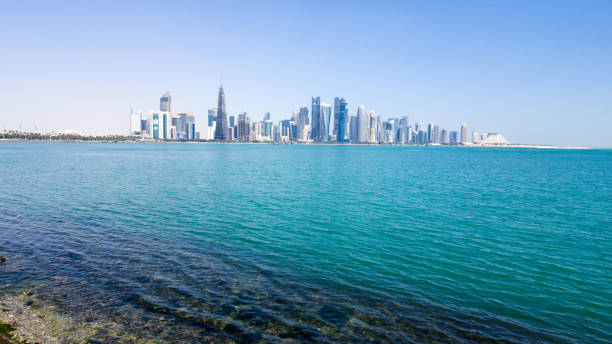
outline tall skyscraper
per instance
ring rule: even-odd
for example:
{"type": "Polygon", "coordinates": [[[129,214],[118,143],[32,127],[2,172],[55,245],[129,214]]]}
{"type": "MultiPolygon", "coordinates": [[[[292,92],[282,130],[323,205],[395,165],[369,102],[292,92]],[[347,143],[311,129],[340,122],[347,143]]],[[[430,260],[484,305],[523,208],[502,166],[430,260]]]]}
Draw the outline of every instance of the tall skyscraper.
{"type": "Polygon", "coordinates": [[[369,129],[368,142],[372,143],[376,143],[377,141],[377,117],[375,111],[371,110],[368,114],[369,122],[369,129]]]}
{"type": "Polygon", "coordinates": [[[450,132],[449,143],[452,145],[456,145],[458,143],[457,138],[457,131],[452,131],[450,132]]]}
{"type": "Polygon", "coordinates": [[[441,132],[441,143],[444,144],[449,144],[448,133],[446,129],[442,129],[441,132]]]}
{"type": "Polygon", "coordinates": [[[297,124],[298,136],[299,139],[307,139],[303,137],[304,126],[309,125],[309,109],[306,107],[301,107],[296,119],[297,124]]]}
{"type": "Polygon", "coordinates": [[[160,98],[160,111],[171,113],[171,98],[169,90],[168,92],[164,93],[160,98]]]}
{"type": "Polygon", "coordinates": [[[266,112],[264,115],[264,121],[269,121],[271,116],[270,113],[271,112],[266,112]]]}
{"type": "Polygon", "coordinates": [[[433,126],[430,122],[427,126],[427,136],[426,141],[427,143],[432,142],[433,134],[432,136],[433,126]]]}
{"type": "Polygon", "coordinates": [[[333,130],[332,119],[332,107],[330,104],[322,103],[320,105],[321,110],[322,122],[322,130],[321,134],[324,142],[330,141],[331,131],[333,130]]]}
{"type": "Polygon", "coordinates": [[[377,116],[376,121],[377,119],[376,128],[376,142],[378,142],[378,143],[382,142],[383,134],[383,128],[382,123],[381,116],[377,116]]]}
{"type": "Polygon", "coordinates": [[[322,103],[320,97],[312,97],[312,101],[311,128],[311,139],[316,142],[324,142],[329,141],[330,130],[333,130],[333,126],[330,127],[331,113],[331,106],[328,104],[322,103]]]}
{"type": "Polygon", "coordinates": [[[348,105],[344,98],[335,98],[334,112],[338,112],[338,119],[337,142],[344,142],[348,141],[349,137],[349,116],[348,105]],[[337,104],[337,110],[335,109],[337,104]]]}
{"type": "Polygon", "coordinates": [[[341,101],[339,97],[335,97],[334,99],[333,118],[333,127],[332,136],[334,141],[338,141],[339,120],[339,115],[340,111],[341,101]]]}
{"type": "Polygon", "coordinates": [[[352,142],[357,142],[357,125],[358,127],[357,120],[358,122],[357,116],[350,116],[349,127],[349,141],[352,142]]]}
{"type": "Polygon", "coordinates": [[[250,137],[250,132],[251,126],[250,119],[247,114],[248,113],[244,112],[238,115],[238,130],[237,136],[238,140],[243,141],[248,141],[250,137]]]}
{"type": "Polygon", "coordinates": [[[400,130],[401,134],[400,135],[401,139],[401,143],[410,143],[409,139],[410,135],[409,130],[410,125],[409,124],[409,120],[407,116],[403,116],[400,120],[400,130]]]}
{"type": "Polygon", "coordinates": [[[216,126],[215,131],[214,140],[219,141],[228,141],[228,136],[229,136],[227,116],[225,104],[225,98],[223,86],[222,85],[219,89],[218,101],[217,114],[216,126]]]}
{"type": "Polygon", "coordinates": [[[150,128],[147,130],[151,138],[158,140],[165,140],[172,139],[173,137],[172,133],[174,126],[172,126],[172,119],[169,113],[164,111],[150,111],[150,128]]]}
{"type": "Polygon", "coordinates": [[[464,123],[461,125],[460,136],[461,134],[460,139],[461,144],[466,144],[469,142],[468,135],[468,127],[466,123],[464,123]]]}
{"type": "Polygon", "coordinates": [[[311,124],[312,128],[311,129],[311,137],[314,142],[324,142],[324,131],[325,133],[324,122],[322,117],[321,108],[321,102],[320,97],[312,97],[311,110],[311,118],[312,116],[311,124]]]}
{"type": "Polygon", "coordinates": [[[263,128],[263,135],[265,140],[272,140],[273,136],[273,125],[272,121],[268,119],[269,120],[264,120],[262,124],[263,128]]]}
{"type": "Polygon", "coordinates": [[[438,124],[434,124],[432,131],[433,138],[430,141],[433,143],[439,144],[441,143],[440,132],[440,127],[438,124]]]}
{"type": "Polygon", "coordinates": [[[368,116],[363,105],[359,105],[357,113],[357,140],[355,141],[362,142],[367,142],[369,138],[369,129],[370,121],[368,116]]]}

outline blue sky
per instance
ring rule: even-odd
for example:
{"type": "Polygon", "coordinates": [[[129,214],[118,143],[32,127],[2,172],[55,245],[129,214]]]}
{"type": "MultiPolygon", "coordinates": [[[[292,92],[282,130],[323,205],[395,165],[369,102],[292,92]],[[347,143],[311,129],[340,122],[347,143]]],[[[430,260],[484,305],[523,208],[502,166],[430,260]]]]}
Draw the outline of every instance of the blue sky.
{"type": "Polygon", "coordinates": [[[216,104],[217,87],[223,78],[229,114],[247,111],[252,118],[261,119],[268,110],[275,121],[287,117],[301,106],[310,106],[311,96],[320,96],[330,104],[335,96],[346,97],[353,115],[361,103],[384,117],[409,116],[411,122],[436,123],[455,131],[465,121],[472,130],[503,133],[511,142],[568,145],[612,146],[612,1],[375,1],[363,3],[352,1],[280,1],[276,2],[204,1],[125,2],[119,1],[7,1],[0,15],[0,65],[2,69],[0,129],[49,130],[71,129],[94,134],[127,133],[129,109],[156,110],[159,96],[169,89],[173,95],[173,110],[194,112],[203,124],[206,110],[216,104]]]}

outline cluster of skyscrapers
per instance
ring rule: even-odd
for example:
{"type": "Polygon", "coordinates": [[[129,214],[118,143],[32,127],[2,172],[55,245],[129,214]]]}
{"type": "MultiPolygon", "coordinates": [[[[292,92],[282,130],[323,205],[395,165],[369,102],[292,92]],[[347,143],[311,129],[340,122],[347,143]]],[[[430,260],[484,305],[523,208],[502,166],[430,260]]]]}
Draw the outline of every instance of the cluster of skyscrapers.
{"type": "Polygon", "coordinates": [[[201,140],[255,142],[350,143],[360,143],[379,144],[383,143],[400,144],[444,144],[448,145],[463,144],[508,144],[507,140],[497,133],[483,134],[473,133],[470,141],[467,124],[462,124],[459,132],[443,129],[437,124],[410,123],[407,115],[383,120],[372,110],[368,112],[362,104],[358,107],[356,116],[350,116],[348,103],[344,98],[335,97],[333,106],[322,102],[320,97],[312,97],[311,108],[303,107],[289,118],[275,123],[271,120],[269,112],[265,114],[262,121],[252,121],[245,111],[236,116],[227,114],[224,89],[220,86],[217,107],[208,110],[207,126],[201,136],[195,129],[195,117],[189,112],[172,114],[171,109],[171,99],[168,91],[160,99],[160,111],[150,111],[149,117],[143,120],[141,112],[132,113],[132,135],[139,135],[143,138],[157,140],[201,140]]]}
{"type": "Polygon", "coordinates": [[[130,116],[130,134],[134,136],[139,136],[146,139],[159,140],[167,140],[190,141],[199,139],[195,129],[195,116],[189,112],[172,113],[171,108],[171,97],[170,92],[165,92],[160,99],[160,110],[151,110],[146,118],[141,111],[131,111],[130,116]]]}

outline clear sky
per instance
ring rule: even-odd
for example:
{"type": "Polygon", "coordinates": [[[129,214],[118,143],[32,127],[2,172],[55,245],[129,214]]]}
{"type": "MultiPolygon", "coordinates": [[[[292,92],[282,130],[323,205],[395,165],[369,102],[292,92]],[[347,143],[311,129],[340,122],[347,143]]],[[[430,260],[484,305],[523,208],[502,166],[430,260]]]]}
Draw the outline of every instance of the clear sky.
{"type": "Polygon", "coordinates": [[[199,124],[204,124],[207,109],[216,105],[217,90],[222,78],[229,114],[247,111],[252,119],[260,120],[268,110],[274,120],[284,119],[301,106],[310,106],[312,96],[320,96],[330,104],[335,96],[345,96],[353,116],[361,103],[384,118],[408,115],[411,122],[438,123],[444,128],[458,130],[462,122],[468,123],[470,130],[503,133],[512,143],[534,143],[612,147],[612,1],[499,1],[286,1],[270,2],[248,1],[142,1],[5,1],[0,16],[0,102],[4,107],[0,114],[0,130],[18,129],[43,131],[71,129],[89,134],[128,133],[130,107],[147,111],[159,108],[159,96],[169,89],[173,99],[173,110],[195,112],[199,124]]]}

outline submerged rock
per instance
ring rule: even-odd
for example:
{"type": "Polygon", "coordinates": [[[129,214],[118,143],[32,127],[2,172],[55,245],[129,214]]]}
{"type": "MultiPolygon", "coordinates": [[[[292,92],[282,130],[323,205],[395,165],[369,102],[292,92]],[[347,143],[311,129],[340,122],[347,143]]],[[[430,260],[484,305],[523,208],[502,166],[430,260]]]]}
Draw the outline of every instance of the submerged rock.
{"type": "Polygon", "coordinates": [[[326,321],[332,324],[336,325],[340,325],[346,323],[350,317],[350,314],[340,307],[335,305],[325,305],[321,307],[318,313],[321,318],[326,321]]]}
{"type": "Polygon", "coordinates": [[[10,344],[17,343],[14,339],[12,333],[14,331],[14,327],[9,324],[4,323],[0,322],[0,344],[10,344]]]}

